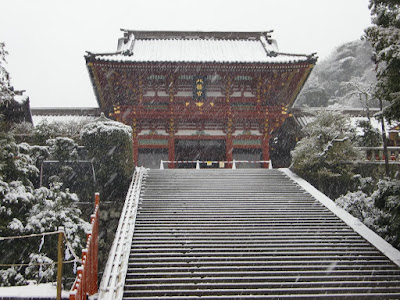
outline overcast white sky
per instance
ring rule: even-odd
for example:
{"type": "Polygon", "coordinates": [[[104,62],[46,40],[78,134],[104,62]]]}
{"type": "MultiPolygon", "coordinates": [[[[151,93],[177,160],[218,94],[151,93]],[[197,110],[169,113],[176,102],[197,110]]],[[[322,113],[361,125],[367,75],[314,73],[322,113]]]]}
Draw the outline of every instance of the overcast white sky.
{"type": "Polygon", "coordinates": [[[273,29],[272,37],[277,40],[280,51],[305,54],[317,52],[320,59],[326,58],[333,49],[343,43],[359,39],[363,34],[363,30],[371,24],[370,12],[368,8],[368,0],[200,0],[193,1],[183,0],[10,0],[0,0],[0,41],[4,41],[9,54],[7,68],[11,74],[13,85],[18,89],[26,90],[26,94],[30,97],[32,107],[67,107],[82,106],[93,107],[97,104],[86,67],[84,57],[85,51],[98,52],[115,51],[118,38],[122,36],[120,28],[143,30],[262,31],[273,29]]]}

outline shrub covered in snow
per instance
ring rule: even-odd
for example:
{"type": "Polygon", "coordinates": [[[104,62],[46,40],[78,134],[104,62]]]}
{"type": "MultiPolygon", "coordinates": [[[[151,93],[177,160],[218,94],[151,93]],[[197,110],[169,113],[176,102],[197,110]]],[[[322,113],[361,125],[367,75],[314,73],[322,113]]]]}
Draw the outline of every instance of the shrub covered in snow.
{"type": "Polygon", "coordinates": [[[377,208],[381,209],[385,214],[380,218],[379,222],[382,227],[387,227],[388,233],[386,239],[396,247],[400,250],[400,181],[398,180],[383,179],[378,182],[377,186],[377,190],[372,194],[372,198],[377,208]]]}
{"type": "Polygon", "coordinates": [[[335,202],[341,207],[365,224],[365,225],[373,230],[378,233],[384,234],[383,230],[379,225],[379,219],[383,216],[383,212],[374,205],[374,201],[372,197],[360,190],[355,192],[349,192],[344,195],[339,197],[335,202]]]}
{"type": "MultiPolygon", "coordinates": [[[[62,183],[54,182],[50,188],[35,188],[34,183],[38,175],[38,169],[34,164],[48,153],[41,148],[32,147],[27,144],[17,145],[11,135],[0,131],[0,236],[19,236],[34,233],[39,233],[55,231],[60,226],[64,226],[67,238],[78,253],[85,241],[85,231],[89,228],[89,224],[80,218],[81,211],[73,204],[78,201],[77,195],[61,189],[62,183]]],[[[0,270],[0,285],[14,285],[23,284],[28,280],[35,280],[43,282],[54,280],[54,265],[35,266],[39,262],[52,262],[56,257],[57,239],[47,239],[43,247],[39,247],[38,239],[15,239],[0,241],[0,260],[1,264],[30,263],[29,267],[8,268],[0,270]]]]}
{"type": "Polygon", "coordinates": [[[380,180],[376,183],[367,178],[367,183],[365,180],[361,180],[360,190],[354,192],[350,192],[336,199],[336,203],[361,221],[370,228],[380,235],[395,247],[400,249],[400,181],[385,178],[380,180]]]}
{"type": "Polygon", "coordinates": [[[382,137],[379,131],[372,126],[371,123],[366,120],[362,120],[358,122],[358,126],[361,128],[362,132],[361,136],[359,136],[358,141],[359,146],[364,147],[377,147],[382,145],[382,137]]]}
{"type": "Polygon", "coordinates": [[[73,139],[66,137],[55,137],[57,138],[47,140],[46,143],[49,147],[49,151],[52,158],[52,159],[57,160],[61,162],[69,161],[73,161],[78,159],[78,145],[73,139]]]}
{"type": "Polygon", "coordinates": [[[82,142],[88,151],[89,156],[93,161],[95,169],[98,190],[102,195],[102,199],[110,200],[123,199],[127,190],[130,177],[133,171],[132,129],[130,127],[118,122],[110,121],[104,122],[95,122],[85,125],[81,132],[81,138],[82,142]]]}
{"type": "Polygon", "coordinates": [[[37,124],[33,130],[34,138],[34,143],[40,145],[46,145],[47,140],[56,138],[62,136],[71,138],[75,140],[79,140],[80,132],[83,126],[87,124],[87,122],[52,122],[50,123],[44,120],[37,124]]]}
{"type": "Polygon", "coordinates": [[[31,185],[33,181],[37,180],[39,175],[39,171],[37,167],[32,164],[32,159],[28,154],[21,152],[12,135],[8,134],[9,133],[0,132],[0,179],[7,182],[14,181],[22,181],[26,185],[31,185]]]}
{"type": "Polygon", "coordinates": [[[361,154],[354,146],[354,142],[356,138],[355,129],[351,127],[349,119],[339,112],[335,112],[321,111],[314,121],[308,125],[305,129],[307,136],[300,141],[292,152],[292,167],[296,173],[303,177],[320,190],[332,198],[336,198],[349,190],[354,189],[358,182],[354,180],[354,173],[355,165],[348,163],[361,159],[361,154]]]}
{"type": "Polygon", "coordinates": [[[13,286],[26,285],[27,283],[23,275],[18,272],[17,271],[15,267],[11,267],[7,269],[0,270],[0,286],[13,286]]]}

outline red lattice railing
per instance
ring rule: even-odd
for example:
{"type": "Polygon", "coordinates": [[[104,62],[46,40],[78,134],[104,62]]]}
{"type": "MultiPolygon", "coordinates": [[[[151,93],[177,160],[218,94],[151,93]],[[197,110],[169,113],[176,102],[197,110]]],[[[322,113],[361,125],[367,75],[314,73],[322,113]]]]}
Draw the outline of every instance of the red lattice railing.
{"type": "Polygon", "coordinates": [[[86,248],[82,250],[82,265],[77,268],[77,276],[70,292],[69,300],[85,300],[89,296],[93,295],[97,293],[98,287],[98,246],[99,224],[99,195],[100,194],[96,193],[95,198],[95,208],[94,212],[91,216],[90,220],[91,224],[91,231],[87,233],[87,237],[86,248]]]}

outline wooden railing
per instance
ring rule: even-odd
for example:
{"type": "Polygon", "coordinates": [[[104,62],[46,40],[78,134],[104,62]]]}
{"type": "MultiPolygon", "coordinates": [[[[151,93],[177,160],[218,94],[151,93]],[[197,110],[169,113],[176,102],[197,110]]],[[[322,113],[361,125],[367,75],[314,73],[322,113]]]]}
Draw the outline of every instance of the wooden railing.
{"type": "MultiPolygon", "coordinates": [[[[363,162],[367,163],[384,164],[385,160],[385,156],[384,149],[383,147],[361,147],[357,148],[360,149],[364,154],[363,162]]],[[[390,164],[400,164],[400,157],[399,155],[400,151],[400,147],[387,147],[387,154],[388,160],[390,164]]]]}
{"type": "Polygon", "coordinates": [[[98,289],[98,249],[99,227],[99,195],[100,194],[96,193],[95,198],[95,208],[94,212],[91,216],[90,220],[91,224],[91,231],[87,233],[86,248],[82,250],[82,265],[77,268],[77,276],[70,292],[69,300],[86,300],[88,296],[96,294],[98,289]]]}

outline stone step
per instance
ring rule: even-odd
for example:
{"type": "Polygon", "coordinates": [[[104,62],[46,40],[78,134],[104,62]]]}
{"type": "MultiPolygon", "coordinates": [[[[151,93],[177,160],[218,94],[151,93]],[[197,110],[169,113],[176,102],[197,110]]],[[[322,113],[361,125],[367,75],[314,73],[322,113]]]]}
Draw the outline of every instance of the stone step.
{"type": "Polygon", "coordinates": [[[369,295],[370,299],[376,299],[375,294],[381,295],[386,294],[391,299],[397,299],[400,295],[400,287],[387,287],[385,282],[381,285],[377,284],[377,286],[342,286],[328,287],[330,286],[311,287],[263,288],[235,288],[235,285],[230,286],[226,285],[224,287],[216,288],[202,288],[194,286],[192,289],[179,289],[175,287],[171,289],[134,289],[130,290],[129,287],[124,294],[124,300],[128,297],[133,297],[144,296],[148,298],[150,296],[164,297],[169,296],[180,296],[185,295],[186,300],[188,296],[196,296],[198,297],[222,295],[227,296],[241,296],[246,295],[250,296],[259,295],[274,295],[274,297],[279,299],[281,295],[302,295],[308,297],[309,295],[330,294],[346,295],[355,297],[359,294],[369,295]]]}
{"type": "Polygon", "coordinates": [[[245,170],[150,170],[144,180],[138,210],[126,277],[124,299],[294,299],[400,299],[400,268],[396,265],[304,190],[278,170],[253,169],[245,170]]]}

